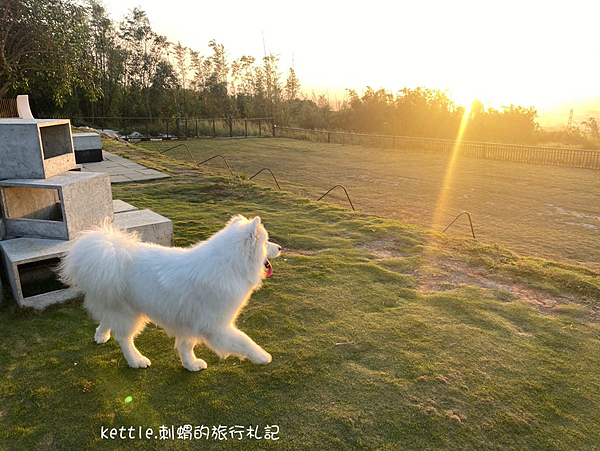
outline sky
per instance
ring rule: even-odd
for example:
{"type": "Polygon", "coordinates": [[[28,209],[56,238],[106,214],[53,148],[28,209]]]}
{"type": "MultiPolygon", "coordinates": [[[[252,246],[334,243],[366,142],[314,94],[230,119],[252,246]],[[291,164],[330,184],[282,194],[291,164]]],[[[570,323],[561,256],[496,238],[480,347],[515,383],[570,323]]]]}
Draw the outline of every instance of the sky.
{"type": "Polygon", "coordinates": [[[443,90],[459,105],[468,105],[475,97],[493,108],[511,104],[537,107],[542,125],[566,124],[570,109],[575,108],[575,120],[584,120],[590,115],[600,118],[599,34],[600,0],[531,0],[477,1],[457,0],[435,1],[411,0],[352,2],[347,1],[255,2],[232,0],[217,3],[186,0],[103,0],[112,18],[118,21],[130,8],[139,7],[146,11],[154,29],[169,39],[208,54],[208,42],[213,39],[224,45],[231,60],[245,54],[260,58],[265,52],[280,55],[279,68],[285,74],[292,64],[304,90],[308,95],[328,93],[331,103],[343,100],[346,87],[362,93],[366,86],[385,89],[394,93],[405,87],[414,88],[420,86],[443,90]]]}

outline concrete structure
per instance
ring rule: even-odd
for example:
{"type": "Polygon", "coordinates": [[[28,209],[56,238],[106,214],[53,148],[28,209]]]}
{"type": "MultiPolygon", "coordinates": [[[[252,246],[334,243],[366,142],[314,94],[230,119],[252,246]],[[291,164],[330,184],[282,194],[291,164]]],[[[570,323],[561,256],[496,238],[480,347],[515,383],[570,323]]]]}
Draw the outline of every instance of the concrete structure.
{"type": "Polygon", "coordinates": [[[96,133],[75,133],[72,135],[75,154],[75,158],[77,163],[101,162],[103,160],[102,147],[102,143],[100,135],[96,133]]]}
{"type": "Polygon", "coordinates": [[[121,200],[117,199],[113,200],[113,210],[115,214],[138,210],[138,208],[121,200]]]}
{"type": "Polygon", "coordinates": [[[111,222],[114,218],[110,177],[106,174],[70,171],[47,179],[15,179],[0,181],[0,201],[4,215],[4,223],[7,235],[19,237],[36,237],[66,239],[72,239],[80,232],[97,226],[107,219],[111,222]]]}
{"type": "MultiPolygon", "coordinates": [[[[63,286],[57,278],[55,269],[69,247],[69,241],[83,231],[99,226],[105,221],[114,221],[116,228],[138,233],[143,241],[169,246],[173,246],[173,225],[170,220],[149,210],[141,210],[120,200],[112,200],[111,181],[137,181],[169,176],[114,155],[107,161],[103,161],[102,141],[97,133],[71,134],[70,122],[66,120],[38,120],[32,118],[27,96],[19,96],[16,105],[21,118],[0,119],[0,263],[4,262],[8,278],[14,297],[20,306],[42,309],[52,304],[73,299],[82,295],[63,286]],[[85,165],[76,165],[76,155],[87,161],[101,161],[92,169],[85,165]]],[[[0,284],[0,301],[2,298],[2,288],[0,284]]]]}
{"type": "MultiPolygon", "coordinates": [[[[82,294],[63,287],[56,277],[55,268],[66,251],[70,241],[36,238],[22,237],[0,241],[0,251],[7,270],[8,279],[14,296],[20,306],[43,309],[52,304],[63,302],[77,298],[82,294]],[[42,291],[49,286],[55,287],[50,291],[42,291]]],[[[168,246],[173,246],[173,228],[172,221],[150,210],[139,210],[135,207],[120,200],[114,200],[111,205],[115,207],[114,226],[122,230],[138,233],[143,241],[168,246]]]]}
{"type": "MultiPolygon", "coordinates": [[[[6,234],[6,231],[4,221],[4,215],[1,201],[0,203],[0,241],[1,241],[5,238],[6,234]]],[[[1,194],[0,197],[1,199],[1,194]]],[[[0,268],[1,270],[1,265],[0,268]]]]}
{"type": "Polygon", "coordinates": [[[115,220],[113,224],[117,229],[139,233],[143,242],[155,243],[165,246],[173,246],[173,225],[172,221],[150,210],[146,209],[119,213],[115,215],[115,220]]]}
{"type": "Polygon", "coordinates": [[[34,119],[30,109],[28,95],[18,95],[16,101],[17,99],[17,110],[20,118],[29,119],[34,119]]]}
{"type": "Polygon", "coordinates": [[[17,238],[0,242],[0,248],[13,294],[19,306],[43,309],[49,305],[77,298],[80,294],[64,287],[57,280],[54,268],[64,254],[68,245],[68,241],[28,238],[17,238]],[[40,282],[46,286],[53,285],[55,289],[48,292],[41,292],[40,282]]]}
{"type": "Polygon", "coordinates": [[[69,170],[75,167],[75,160],[69,120],[14,119],[0,119],[0,179],[21,178],[48,178],[69,170]]]}

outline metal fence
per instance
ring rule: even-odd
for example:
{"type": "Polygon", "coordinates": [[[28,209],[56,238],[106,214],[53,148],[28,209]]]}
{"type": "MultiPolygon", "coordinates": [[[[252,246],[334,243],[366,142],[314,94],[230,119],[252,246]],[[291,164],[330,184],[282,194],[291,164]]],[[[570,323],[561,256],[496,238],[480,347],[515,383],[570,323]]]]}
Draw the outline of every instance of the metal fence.
{"type": "Polygon", "coordinates": [[[17,101],[15,97],[14,99],[0,99],[0,118],[18,118],[19,116],[17,105],[17,101]]]}
{"type": "Polygon", "coordinates": [[[313,130],[283,127],[276,127],[276,136],[298,139],[304,139],[313,141],[351,145],[361,145],[402,150],[421,150],[436,152],[444,154],[452,154],[456,149],[457,155],[481,158],[523,162],[571,167],[600,169],[600,151],[568,148],[558,148],[518,145],[496,143],[463,141],[399,136],[361,134],[313,130]]]}
{"type": "Polygon", "coordinates": [[[70,117],[73,126],[87,126],[101,130],[112,130],[129,140],[141,139],[139,140],[161,139],[165,140],[207,137],[253,137],[274,136],[274,118],[270,117],[262,118],[254,118],[236,119],[231,117],[223,118],[138,117],[70,117]]]}

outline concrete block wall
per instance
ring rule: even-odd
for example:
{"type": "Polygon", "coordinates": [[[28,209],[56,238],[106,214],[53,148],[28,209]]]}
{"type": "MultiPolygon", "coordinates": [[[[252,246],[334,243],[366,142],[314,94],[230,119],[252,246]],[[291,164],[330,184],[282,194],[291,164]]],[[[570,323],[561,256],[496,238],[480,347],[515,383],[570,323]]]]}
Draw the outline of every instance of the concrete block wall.
{"type": "Polygon", "coordinates": [[[53,276],[54,266],[63,255],[67,248],[69,241],[31,238],[16,238],[0,242],[0,248],[11,288],[16,301],[21,307],[31,307],[42,309],[52,304],[77,298],[80,294],[69,289],[63,288],[43,293],[27,293],[26,288],[30,282],[36,278],[43,277],[48,278],[53,276]]]}
{"type": "Polygon", "coordinates": [[[15,119],[0,119],[0,179],[25,178],[48,178],[74,168],[76,164],[69,120],[15,119]]]}
{"type": "Polygon", "coordinates": [[[4,223],[7,235],[19,237],[30,237],[67,239],[73,239],[81,232],[99,225],[106,219],[112,222],[114,218],[110,178],[108,174],[84,172],[68,172],[46,179],[16,179],[0,181],[0,203],[4,212],[4,223]]]}
{"type": "Polygon", "coordinates": [[[100,135],[97,133],[76,133],[72,135],[73,139],[74,151],[79,151],[102,149],[102,143],[100,135]]]}
{"type": "Polygon", "coordinates": [[[76,133],[72,135],[73,139],[76,163],[80,163],[99,162],[103,160],[102,151],[102,141],[100,135],[97,133],[76,133]]]}

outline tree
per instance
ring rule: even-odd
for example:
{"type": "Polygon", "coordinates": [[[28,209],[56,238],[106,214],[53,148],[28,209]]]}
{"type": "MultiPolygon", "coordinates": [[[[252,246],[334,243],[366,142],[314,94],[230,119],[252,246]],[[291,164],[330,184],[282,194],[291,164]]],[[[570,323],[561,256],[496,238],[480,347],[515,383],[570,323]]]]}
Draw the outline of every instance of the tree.
{"type": "Polygon", "coordinates": [[[177,64],[177,68],[182,92],[183,104],[183,114],[187,116],[186,99],[186,82],[189,68],[187,62],[188,48],[184,46],[183,47],[179,41],[173,48],[177,64]]]}
{"type": "Polygon", "coordinates": [[[293,68],[290,68],[286,82],[285,88],[286,98],[288,101],[293,100],[297,98],[300,92],[300,83],[297,77],[293,68]]]}
{"type": "Polygon", "coordinates": [[[127,53],[127,73],[128,79],[125,80],[125,86],[137,84],[144,93],[145,97],[146,114],[152,118],[152,113],[149,98],[149,92],[151,83],[159,67],[159,63],[163,60],[169,46],[169,43],[165,37],[154,32],[151,27],[149,20],[145,12],[138,8],[134,8],[125,17],[120,27],[121,31],[121,38],[125,44],[125,50],[127,53]]]}
{"type": "Polygon", "coordinates": [[[229,67],[227,61],[226,53],[223,45],[217,43],[214,39],[209,42],[209,47],[212,49],[213,53],[209,58],[211,64],[212,70],[212,74],[217,84],[218,83],[223,83],[227,84],[227,76],[229,71],[229,67]]]}
{"type": "Polygon", "coordinates": [[[190,69],[194,71],[194,75],[192,79],[192,87],[197,90],[201,90],[206,82],[207,75],[205,69],[205,63],[204,56],[200,55],[200,53],[189,48],[190,62],[190,69]]]}
{"type": "Polygon", "coordinates": [[[231,66],[231,93],[235,96],[239,92],[247,96],[252,95],[253,90],[252,87],[253,76],[252,67],[255,62],[253,57],[244,55],[233,62],[231,66]]]}
{"type": "Polygon", "coordinates": [[[583,128],[584,133],[589,136],[592,140],[596,140],[600,139],[600,127],[597,121],[594,117],[589,117],[588,121],[583,121],[581,124],[583,128]]]}
{"type": "Polygon", "coordinates": [[[277,62],[279,60],[278,56],[271,54],[263,58],[263,72],[267,104],[267,114],[270,116],[277,116],[282,90],[280,80],[281,75],[278,71],[277,62]]]}
{"type": "Polygon", "coordinates": [[[167,61],[164,60],[159,62],[153,77],[150,89],[150,103],[157,112],[164,116],[170,116],[179,114],[175,100],[176,94],[180,87],[177,76],[172,65],[167,61]]]}
{"type": "Polygon", "coordinates": [[[101,116],[112,116],[119,111],[115,104],[121,87],[120,83],[125,71],[125,54],[118,44],[118,36],[112,21],[108,16],[104,7],[98,0],[88,0],[88,22],[92,60],[96,70],[97,76],[95,80],[96,85],[100,87],[102,93],[101,116]]]}
{"type": "Polygon", "coordinates": [[[92,76],[95,70],[87,54],[88,31],[86,25],[85,9],[67,0],[3,0],[3,7],[0,11],[0,99],[9,93],[30,92],[34,84],[40,92],[48,92],[52,99],[57,105],[62,106],[68,96],[72,94],[75,88],[82,88],[88,96],[94,98],[100,94],[100,90],[95,87],[92,76]]]}
{"type": "Polygon", "coordinates": [[[516,106],[511,104],[510,106],[502,106],[503,111],[501,115],[502,119],[500,126],[501,134],[503,140],[511,142],[527,143],[532,142],[536,134],[539,130],[539,126],[536,121],[537,115],[537,110],[533,107],[516,106]]]}

